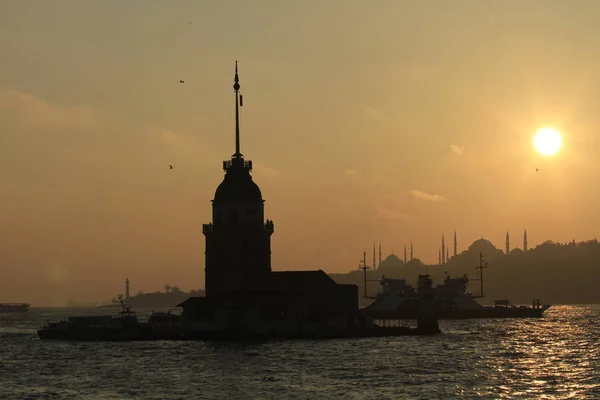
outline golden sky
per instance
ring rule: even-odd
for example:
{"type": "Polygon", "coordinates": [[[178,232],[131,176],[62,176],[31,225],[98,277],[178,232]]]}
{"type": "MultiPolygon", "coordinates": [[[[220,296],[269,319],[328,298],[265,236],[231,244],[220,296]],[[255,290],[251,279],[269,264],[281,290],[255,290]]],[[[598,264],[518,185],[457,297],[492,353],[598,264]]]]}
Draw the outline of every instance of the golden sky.
{"type": "Polygon", "coordinates": [[[253,174],[266,200],[266,217],[276,221],[272,241],[274,270],[320,269],[336,273],[357,268],[363,248],[381,240],[384,254],[401,254],[404,244],[414,242],[416,258],[437,263],[440,236],[445,232],[447,245],[456,228],[461,251],[481,235],[503,249],[505,232],[510,230],[513,246],[521,247],[522,233],[527,228],[530,247],[547,240],[563,241],[593,239],[599,226],[598,151],[600,60],[597,50],[599,1],[469,1],[329,0],[277,1],[23,1],[2,2],[0,17],[0,300],[62,305],[68,301],[101,301],[123,290],[125,277],[132,281],[132,292],[161,290],[166,282],[186,290],[204,287],[204,240],[200,225],[209,221],[212,195],[223,176],[220,164],[234,152],[233,64],[238,58],[244,105],[241,116],[242,153],[256,164],[253,174]],[[544,157],[534,151],[531,140],[536,130],[550,125],[562,133],[564,146],[556,156],[544,157]]]}

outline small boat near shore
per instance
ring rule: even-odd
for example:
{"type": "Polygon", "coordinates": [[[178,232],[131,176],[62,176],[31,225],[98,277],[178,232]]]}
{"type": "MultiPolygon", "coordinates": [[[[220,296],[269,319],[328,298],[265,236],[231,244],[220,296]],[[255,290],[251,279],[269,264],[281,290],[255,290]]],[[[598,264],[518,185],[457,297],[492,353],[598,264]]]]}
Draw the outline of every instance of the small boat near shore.
{"type": "Polygon", "coordinates": [[[0,303],[0,313],[15,313],[28,312],[30,305],[31,304],[23,303],[0,303]]]}

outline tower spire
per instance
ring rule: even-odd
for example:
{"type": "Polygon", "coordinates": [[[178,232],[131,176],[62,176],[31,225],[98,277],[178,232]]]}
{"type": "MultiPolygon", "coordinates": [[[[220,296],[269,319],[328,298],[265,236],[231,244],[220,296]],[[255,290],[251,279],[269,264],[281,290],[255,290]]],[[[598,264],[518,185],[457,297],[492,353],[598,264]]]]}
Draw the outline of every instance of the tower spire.
{"type": "Polygon", "coordinates": [[[240,152],[240,137],[239,114],[239,110],[241,97],[239,93],[240,86],[238,73],[237,60],[235,62],[235,68],[234,83],[233,87],[235,92],[236,101],[235,105],[236,123],[236,150],[233,158],[241,158],[244,156],[240,152]]]}
{"type": "Polygon", "coordinates": [[[454,230],[454,256],[458,255],[457,254],[457,239],[456,230],[454,230]]]}
{"type": "Polygon", "coordinates": [[[446,258],[446,248],[445,243],[444,234],[442,234],[441,247],[441,260],[440,265],[441,265],[445,264],[446,258]]]}
{"type": "Polygon", "coordinates": [[[509,233],[507,230],[506,237],[506,252],[505,250],[506,255],[509,255],[510,251],[510,246],[509,233]]]}
{"type": "Polygon", "coordinates": [[[373,245],[373,254],[372,252],[373,260],[373,265],[372,263],[373,270],[374,270],[379,267],[376,264],[376,251],[375,242],[373,245]]]}

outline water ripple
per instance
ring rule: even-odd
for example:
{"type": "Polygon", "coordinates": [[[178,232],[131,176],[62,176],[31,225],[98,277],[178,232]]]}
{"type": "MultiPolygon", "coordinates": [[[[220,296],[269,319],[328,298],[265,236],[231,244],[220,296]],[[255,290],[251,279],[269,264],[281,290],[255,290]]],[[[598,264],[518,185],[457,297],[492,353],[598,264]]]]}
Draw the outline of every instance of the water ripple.
{"type": "Polygon", "coordinates": [[[28,315],[0,315],[0,357],[0,399],[279,399],[283,398],[296,399],[444,399],[453,397],[492,399],[600,399],[600,351],[598,345],[600,334],[600,306],[558,306],[550,309],[543,319],[441,321],[443,335],[432,337],[411,337],[318,341],[286,341],[243,343],[169,342],[101,343],[43,342],[36,337],[35,329],[47,319],[56,319],[75,313],[84,314],[94,310],[32,309],[28,315]]]}

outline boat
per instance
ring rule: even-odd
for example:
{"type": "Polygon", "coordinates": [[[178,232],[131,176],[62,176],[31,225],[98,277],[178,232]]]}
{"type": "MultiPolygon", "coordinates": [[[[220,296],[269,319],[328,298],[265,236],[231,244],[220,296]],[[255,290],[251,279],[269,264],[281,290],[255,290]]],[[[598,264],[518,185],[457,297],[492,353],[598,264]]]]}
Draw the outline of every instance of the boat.
{"type": "Polygon", "coordinates": [[[152,337],[152,325],[148,323],[139,323],[136,313],[121,300],[122,309],[117,316],[109,316],[105,315],[95,316],[83,316],[69,317],[58,322],[53,322],[47,321],[47,324],[37,331],[39,337],[44,340],[96,341],[123,341],[140,340],[152,337]]]}
{"type": "Polygon", "coordinates": [[[30,305],[31,304],[24,303],[0,303],[0,313],[7,313],[28,312],[30,305]]]}
{"type": "MultiPolygon", "coordinates": [[[[506,299],[495,300],[494,305],[482,305],[475,299],[484,297],[483,284],[483,269],[488,266],[480,253],[480,279],[481,289],[478,295],[467,292],[469,280],[466,274],[461,277],[450,278],[447,274],[443,284],[432,289],[438,319],[500,318],[539,318],[552,305],[546,304],[542,305],[539,299],[534,299],[531,306],[523,305],[515,305],[506,299]]],[[[430,278],[429,274],[418,276],[417,289],[407,284],[406,279],[396,279],[383,277],[378,280],[381,286],[380,292],[375,297],[365,297],[375,300],[371,304],[362,309],[363,313],[374,318],[384,318],[413,319],[417,317],[421,301],[421,288],[430,278]]]]}

